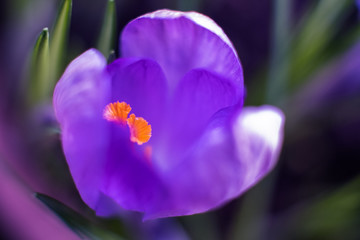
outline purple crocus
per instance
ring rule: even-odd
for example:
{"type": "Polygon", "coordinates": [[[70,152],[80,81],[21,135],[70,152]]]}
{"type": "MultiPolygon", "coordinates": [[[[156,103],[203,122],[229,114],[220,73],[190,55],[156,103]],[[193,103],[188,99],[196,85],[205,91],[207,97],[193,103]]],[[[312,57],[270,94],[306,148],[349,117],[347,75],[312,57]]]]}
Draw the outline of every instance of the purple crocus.
{"type": "Polygon", "coordinates": [[[90,49],[71,62],[55,88],[53,103],[57,118],[61,126],[63,148],[74,181],[84,201],[99,215],[105,216],[114,214],[122,209],[144,213],[144,219],[150,219],[199,213],[215,208],[240,195],[267,174],[276,163],[282,141],[284,117],[281,111],[271,106],[243,107],[244,92],[242,68],[233,45],[218,25],[206,16],[193,12],[182,12],[167,10],[160,10],[142,16],[130,22],[123,31],[120,40],[122,57],[107,65],[106,60],[97,50],[90,49]]]}

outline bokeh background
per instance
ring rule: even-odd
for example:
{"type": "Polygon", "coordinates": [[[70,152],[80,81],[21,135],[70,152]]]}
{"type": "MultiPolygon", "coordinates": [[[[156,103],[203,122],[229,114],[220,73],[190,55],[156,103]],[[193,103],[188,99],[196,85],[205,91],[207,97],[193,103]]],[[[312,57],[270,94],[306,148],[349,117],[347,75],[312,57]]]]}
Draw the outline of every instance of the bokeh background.
{"type": "MultiPolygon", "coordinates": [[[[215,239],[360,239],[360,13],[356,0],[176,0],[115,0],[116,12],[116,29],[113,58],[118,56],[118,36],[127,22],[145,13],[164,8],[179,10],[194,10],[209,16],[222,27],[235,46],[242,63],[247,94],[245,105],[271,104],[280,107],[286,115],[285,139],[279,162],[273,172],[242,196],[211,212],[196,215],[142,223],[136,215],[125,219],[100,219],[81,200],[73,183],[62,153],[58,129],[53,116],[50,97],[35,101],[28,101],[31,90],[31,56],[37,39],[43,28],[48,27],[51,40],[54,23],[62,3],[56,0],[2,0],[0,6],[0,238],[5,239],[215,239]]],[[[97,46],[102,27],[107,1],[73,0],[71,20],[59,67],[60,73],[71,60],[87,49],[97,46]]]]}

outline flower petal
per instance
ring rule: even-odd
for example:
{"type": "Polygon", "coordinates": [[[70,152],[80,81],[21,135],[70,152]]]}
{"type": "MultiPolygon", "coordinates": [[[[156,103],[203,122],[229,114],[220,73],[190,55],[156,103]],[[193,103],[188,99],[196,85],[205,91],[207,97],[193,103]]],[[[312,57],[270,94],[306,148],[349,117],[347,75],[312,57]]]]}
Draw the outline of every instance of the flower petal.
{"type": "Polygon", "coordinates": [[[262,178],[273,168],[277,161],[280,150],[282,145],[285,117],[282,112],[278,108],[270,106],[263,106],[259,107],[248,107],[244,108],[233,126],[233,130],[237,152],[237,155],[246,173],[243,177],[243,188],[240,193],[252,186],[262,178]]]}
{"type": "Polygon", "coordinates": [[[63,75],[57,84],[55,89],[53,101],[56,116],[61,126],[62,132],[62,142],[65,155],[73,178],[82,198],[90,207],[95,208],[99,195],[99,191],[101,184],[102,172],[107,146],[107,139],[106,135],[107,131],[106,121],[102,117],[102,112],[108,101],[108,97],[110,94],[110,81],[109,77],[104,70],[106,66],[106,59],[97,51],[92,49],[87,51],[70,63],[63,75]]]}
{"type": "Polygon", "coordinates": [[[190,70],[196,68],[204,68],[209,69],[237,83],[241,91],[243,91],[243,77],[241,65],[237,56],[235,49],[221,28],[212,20],[206,16],[195,12],[182,12],[167,10],[161,10],[144,15],[134,20],[127,25],[123,31],[121,37],[121,52],[123,57],[142,57],[151,58],[157,61],[161,66],[164,71],[168,81],[170,89],[174,89],[180,79],[190,70]]]}
{"type": "Polygon", "coordinates": [[[174,94],[168,115],[168,119],[164,128],[167,129],[166,136],[163,137],[163,141],[159,147],[167,151],[162,155],[166,156],[161,164],[165,168],[175,164],[181,159],[192,144],[200,137],[207,125],[210,119],[215,113],[223,108],[235,105],[241,107],[241,99],[233,82],[207,70],[201,69],[193,69],[181,81],[174,94]]]}
{"type": "Polygon", "coordinates": [[[237,197],[257,182],[269,172],[276,163],[282,142],[284,117],[279,109],[268,106],[263,106],[258,108],[246,107],[237,116],[233,106],[217,113],[212,120],[207,130],[193,147],[192,152],[188,154],[182,162],[164,175],[164,181],[169,183],[175,201],[173,207],[164,211],[147,212],[144,219],[193,214],[203,212],[218,206],[233,198],[237,197]]]}
{"type": "Polygon", "coordinates": [[[59,122],[62,124],[68,120],[85,117],[90,119],[94,116],[98,116],[96,111],[99,107],[99,103],[106,94],[108,94],[109,83],[103,80],[102,76],[106,65],[106,60],[101,53],[94,49],[90,49],[82,54],[71,62],[55,87],[53,101],[55,112],[59,122]],[[107,88],[105,92],[103,91],[107,88]]]}
{"type": "Polygon", "coordinates": [[[144,59],[122,58],[117,60],[108,66],[108,71],[112,77],[112,102],[119,101],[124,101],[130,105],[132,109],[131,112],[135,114],[137,117],[141,117],[148,121],[152,128],[153,135],[150,141],[152,142],[158,138],[163,119],[164,112],[165,109],[167,89],[165,77],[159,65],[152,60],[144,59]]]}
{"type": "Polygon", "coordinates": [[[102,191],[106,196],[108,196],[117,203],[124,209],[142,212],[151,211],[155,208],[158,209],[168,205],[160,200],[164,199],[168,199],[165,188],[156,173],[150,162],[146,161],[145,156],[141,150],[141,146],[138,150],[136,143],[130,142],[129,139],[129,132],[113,123],[110,132],[111,132],[104,177],[104,181],[102,191]]]}

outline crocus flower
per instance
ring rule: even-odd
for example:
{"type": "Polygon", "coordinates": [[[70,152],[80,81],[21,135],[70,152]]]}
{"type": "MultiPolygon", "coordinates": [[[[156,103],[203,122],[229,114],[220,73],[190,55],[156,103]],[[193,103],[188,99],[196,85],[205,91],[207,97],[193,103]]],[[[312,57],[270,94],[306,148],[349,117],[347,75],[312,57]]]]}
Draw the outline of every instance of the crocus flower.
{"type": "Polygon", "coordinates": [[[56,86],[53,102],[57,118],[61,126],[63,149],[73,178],[83,200],[101,216],[114,214],[117,208],[144,213],[144,219],[150,219],[200,213],[219,206],[243,193],[271,170],[276,162],[281,144],[284,118],[280,110],[272,106],[250,107],[243,108],[244,90],[242,68],[234,47],[220,27],[206,16],[193,12],[181,12],[166,10],[161,10],[141,16],[130,22],[123,31],[120,40],[122,57],[107,65],[106,60],[97,50],[90,49],[71,62],[56,86]]]}

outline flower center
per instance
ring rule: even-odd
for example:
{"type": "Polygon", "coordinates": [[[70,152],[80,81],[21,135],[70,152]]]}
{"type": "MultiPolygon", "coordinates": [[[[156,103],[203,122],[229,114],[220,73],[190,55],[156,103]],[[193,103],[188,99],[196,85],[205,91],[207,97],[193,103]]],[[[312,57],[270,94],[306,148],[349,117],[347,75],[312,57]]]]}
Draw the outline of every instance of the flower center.
{"type": "Polygon", "coordinates": [[[127,124],[130,130],[130,140],[140,145],[144,143],[148,142],[151,136],[151,126],[144,118],[140,117],[136,117],[135,114],[131,114],[128,119],[128,114],[130,113],[131,109],[130,105],[124,102],[118,102],[107,104],[104,110],[103,116],[106,120],[115,122],[119,123],[123,125],[127,124]]]}

